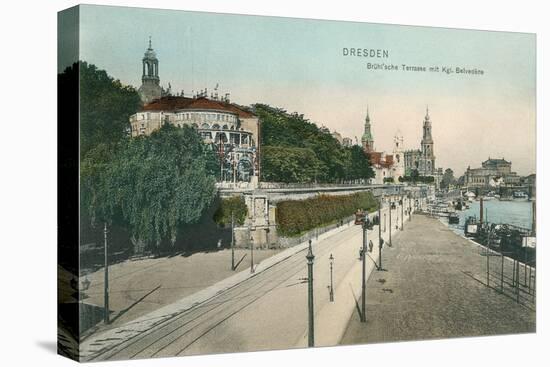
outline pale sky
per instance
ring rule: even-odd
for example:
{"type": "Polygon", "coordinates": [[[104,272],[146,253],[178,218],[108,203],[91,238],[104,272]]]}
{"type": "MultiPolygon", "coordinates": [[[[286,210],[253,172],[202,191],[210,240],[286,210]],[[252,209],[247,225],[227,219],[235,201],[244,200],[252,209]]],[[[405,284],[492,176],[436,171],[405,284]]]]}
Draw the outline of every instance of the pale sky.
{"type": "Polygon", "coordinates": [[[231,92],[231,101],[244,105],[260,102],[302,113],[308,118],[348,137],[360,139],[368,104],[376,150],[391,150],[393,135],[400,130],[407,149],[419,148],[426,104],[430,109],[437,166],[454,170],[458,178],[467,166],[478,167],[487,157],[504,158],[512,161],[512,169],[522,175],[535,172],[536,139],[535,92],[535,34],[492,32],[315,20],[128,8],[83,6],[81,10],[80,59],[96,65],[124,83],[139,87],[141,83],[141,61],[150,35],[159,61],[159,76],[164,87],[170,82],[174,91],[184,90],[186,94],[208,87],[210,92],[218,82],[220,93],[231,92]],[[482,69],[485,75],[473,75],[418,72],[367,70],[368,62],[403,65],[463,67],[482,69]],[[342,48],[388,49],[389,59],[343,56],[342,48]]]}

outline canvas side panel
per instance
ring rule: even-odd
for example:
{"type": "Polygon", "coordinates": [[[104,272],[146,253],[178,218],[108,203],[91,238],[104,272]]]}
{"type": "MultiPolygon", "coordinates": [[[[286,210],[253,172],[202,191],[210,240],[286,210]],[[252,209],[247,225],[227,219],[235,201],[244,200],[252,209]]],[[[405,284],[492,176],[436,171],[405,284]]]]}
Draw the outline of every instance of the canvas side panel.
{"type": "Polygon", "coordinates": [[[58,96],[57,100],[58,124],[57,128],[58,152],[58,266],[58,353],[74,360],[79,360],[79,215],[79,64],[79,6],[64,10],[58,13],[58,96]]]}

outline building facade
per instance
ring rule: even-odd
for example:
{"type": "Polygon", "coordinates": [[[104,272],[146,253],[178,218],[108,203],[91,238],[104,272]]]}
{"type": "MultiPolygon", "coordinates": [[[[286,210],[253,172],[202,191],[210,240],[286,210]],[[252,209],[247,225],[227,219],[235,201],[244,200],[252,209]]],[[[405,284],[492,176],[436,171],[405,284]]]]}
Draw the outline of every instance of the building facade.
{"type": "Polygon", "coordinates": [[[420,176],[436,176],[437,172],[436,163],[436,159],[434,151],[434,141],[432,135],[432,123],[429,114],[428,108],[426,108],[426,114],[423,123],[423,131],[422,138],[419,149],[408,150],[404,152],[405,170],[405,175],[410,176],[413,170],[417,170],[420,176]]]}
{"type": "Polygon", "coordinates": [[[337,140],[340,145],[342,145],[343,141],[343,137],[342,136],[339,132],[335,131],[331,132],[332,137],[333,137],[337,140]]]}
{"type": "Polygon", "coordinates": [[[481,167],[477,168],[472,168],[468,167],[464,175],[463,185],[468,188],[489,188],[503,185],[508,186],[514,186],[520,184],[521,177],[511,170],[512,163],[503,159],[493,159],[489,157],[486,161],[482,162],[481,167]]]}
{"type": "Polygon", "coordinates": [[[350,147],[353,146],[353,140],[351,138],[345,137],[342,140],[342,145],[346,147],[350,147]]]}
{"type": "Polygon", "coordinates": [[[368,109],[364,125],[364,132],[361,138],[363,150],[369,155],[369,161],[374,172],[375,176],[370,182],[374,184],[382,184],[387,183],[387,181],[399,182],[399,177],[404,176],[405,168],[403,146],[403,138],[400,132],[397,132],[394,137],[393,148],[392,154],[387,154],[386,152],[376,151],[374,148],[374,142],[370,117],[368,109]]]}
{"type": "Polygon", "coordinates": [[[250,182],[256,185],[259,175],[259,163],[258,159],[259,149],[259,118],[252,113],[227,101],[214,100],[203,97],[194,98],[179,96],[166,96],[147,104],[139,111],[130,117],[131,133],[133,137],[150,134],[165,124],[171,124],[178,127],[190,126],[198,130],[205,143],[211,146],[219,155],[222,162],[220,169],[221,180],[227,182],[250,182]]]}

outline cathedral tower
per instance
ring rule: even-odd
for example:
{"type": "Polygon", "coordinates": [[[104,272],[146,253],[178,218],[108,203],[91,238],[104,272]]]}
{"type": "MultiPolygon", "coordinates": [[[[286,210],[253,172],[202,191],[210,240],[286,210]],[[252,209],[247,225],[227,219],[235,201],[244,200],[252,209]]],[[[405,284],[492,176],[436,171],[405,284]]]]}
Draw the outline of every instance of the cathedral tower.
{"type": "Polygon", "coordinates": [[[365,120],[364,129],[364,133],[361,140],[362,141],[362,145],[365,152],[369,153],[374,151],[374,142],[371,130],[371,126],[370,122],[369,111],[367,107],[367,114],[365,120]]]}
{"type": "Polygon", "coordinates": [[[158,61],[156,54],[152,48],[151,39],[149,37],[149,46],[146,51],[142,60],[142,84],[138,91],[141,99],[144,104],[149,103],[156,99],[160,98],[162,95],[162,89],[160,85],[160,80],[158,74],[158,61]]]}
{"type": "Polygon", "coordinates": [[[426,115],[424,119],[423,126],[423,136],[421,142],[421,151],[420,170],[420,174],[425,176],[428,175],[433,175],[435,171],[435,157],[433,147],[434,143],[432,137],[432,126],[430,118],[429,113],[428,107],[426,107],[426,115]]]}

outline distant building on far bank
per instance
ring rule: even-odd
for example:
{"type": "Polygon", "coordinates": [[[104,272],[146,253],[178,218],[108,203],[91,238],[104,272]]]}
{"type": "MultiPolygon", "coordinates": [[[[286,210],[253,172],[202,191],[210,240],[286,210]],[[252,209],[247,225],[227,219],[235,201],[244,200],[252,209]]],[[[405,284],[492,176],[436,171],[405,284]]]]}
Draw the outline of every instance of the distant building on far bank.
{"type": "Polygon", "coordinates": [[[469,188],[488,188],[498,186],[502,184],[509,186],[519,185],[521,177],[511,170],[512,163],[503,158],[499,159],[493,159],[489,157],[486,161],[482,162],[481,167],[477,168],[472,168],[468,167],[464,175],[463,185],[469,188]]]}

